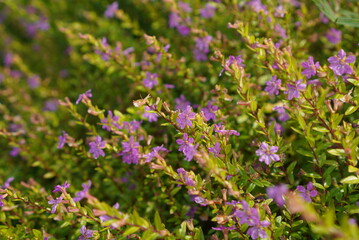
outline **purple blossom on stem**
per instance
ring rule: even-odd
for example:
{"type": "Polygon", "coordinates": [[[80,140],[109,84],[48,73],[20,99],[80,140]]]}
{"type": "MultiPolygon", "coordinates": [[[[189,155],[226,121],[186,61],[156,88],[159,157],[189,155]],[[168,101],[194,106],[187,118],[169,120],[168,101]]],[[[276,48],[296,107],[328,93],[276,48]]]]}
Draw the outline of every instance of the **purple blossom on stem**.
{"type": "Polygon", "coordinates": [[[101,57],[104,61],[108,61],[110,59],[110,55],[112,52],[112,50],[107,42],[107,38],[105,37],[104,36],[101,40],[100,45],[95,51],[95,53],[101,56],[101,57]]]}
{"type": "Polygon", "coordinates": [[[88,184],[84,183],[82,184],[83,190],[80,191],[76,193],[75,194],[76,197],[73,198],[74,202],[78,202],[80,201],[84,198],[86,198],[89,194],[89,190],[92,184],[92,183],[89,179],[87,183],[88,184]]]}
{"type": "Polygon", "coordinates": [[[199,61],[206,61],[207,59],[207,55],[209,52],[209,45],[212,39],[212,37],[211,36],[208,36],[204,37],[199,37],[195,39],[196,44],[194,49],[193,52],[196,60],[199,61]]]}
{"type": "Polygon", "coordinates": [[[318,195],[318,192],[317,192],[315,187],[312,182],[309,182],[306,187],[300,185],[297,187],[297,191],[300,192],[300,196],[307,202],[311,202],[311,198],[312,198],[318,195]]]}
{"type": "Polygon", "coordinates": [[[220,143],[216,142],[214,146],[215,147],[211,147],[207,150],[209,150],[209,152],[213,153],[214,156],[217,157],[219,156],[221,150],[220,143]]]}
{"type": "Polygon", "coordinates": [[[278,154],[275,153],[280,149],[276,146],[269,146],[266,142],[262,142],[259,149],[257,150],[256,151],[256,155],[260,157],[259,160],[260,162],[264,162],[268,165],[273,161],[275,162],[280,161],[280,158],[278,154]]]}
{"type": "Polygon", "coordinates": [[[156,113],[150,112],[148,111],[153,111],[155,106],[145,106],[145,112],[142,116],[147,119],[148,119],[149,122],[156,122],[158,119],[158,115],[156,113]]]}
{"type": "Polygon", "coordinates": [[[286,11],[283,6],[284,5],[280,5],[276,7],[274,15],[277,17],[282,18],[283,18],[286,12],[286,11]]]}
{"type": "Polygon", "coordinates": [[[340,42],[341,40],[341,31],[334,28],[330,28],[326,34],[326,36],[329,42],[333,44],[336,44],[340,42]]]}
{"type": "Polygon", "coordinates": [[[68,189],[70,185],[66,180],[63,185],[56,185],[53,191],[51,192],[61,192],[66,191],[67,187],[68,189]]]}
{"type": "Polygon", "coordinates": [[[207,3],[204,7],[200,9],[200,14],[202,18],[207,18],[205,19],[212,18],[214,16],[215,12],[215,10],[216,8],[209,3],[207,3]]]}
{"type": "Polygon", "coordinates": [[[102,125],[102,128],[108,131],[111,131],[111,126],[113,126],[117,128],[118,129],[122,128],[121,127],[117,122],[119,121],[119,117],[113,114],[112,111],[108,111],[108,115],[107,118],[103,118],[101,121],[102,125]]]}
{"type": "Polygon", "coordinates": [[[58,107],[59,103],[57,99],[51,99],[46,101],[44,106],[43,109],[45,111],[56,111],[58,107]]]}
{"type": "Polygon", "coordinates": [[[345,74],[351,74],[353,73],[353,69],[347,64],[355,62],[356,58],[355,56],[351,55],[347,57],[345,52],[342,48],[338,53],[338,55],[337,56],[333,56],[327,59],[330,64],[329,68],[333,70],[334,74],[338,76],[341,76],[345,74]]]}
{"type": "Polygon", "coordinates": [[[183,24],[181,24],[177,26],[177,31],[183,36],[185,36],[189,34],[191,30],[189,27],[183,24]]]}
{"type": "Polygon", "coordinates": [[[274,31],[278,33],[283,39],[286,39],[287,37],[286,30],[283,28],[282,27],[280,24],[276,24],[274,28],[274,31]]]}
{"type": "Polygon", "coordinates": [[[80,103],[83,99],[87,99],[92,97],[91,89],[89,90],[84,93],[79,95],[78,99],[76,100],[76,104],[80,103]]]}
{"type": "Polygon", "coordinates": [[[53,200],[50,200],[49,199],[48,204],[52,205],[52,208],[51,213],[55,213],[56,211],[56,209],[58,205],[59,204],[61,203],[63,198],[62,197],[62,196],[59,197],[53,200]]]}
{"type": "Polygon", "coordinates": [[[122,142],[122,146],[123,150],[118,154],[121,156],[122,156],[123,162],[129,164],[133,163],[134,164],[138,164],[139,156],[139,149],[140,145],[139,143],[134,141],[134,137],[132,136],[131,136],[128,142],[122,142]]]}
{"type": "Polygon", "coordinates": [[[165,153],[169,152],[168,149],[167,149],[162,145],[160,146],[154,147],[150,153],[146,154],[143,156],[146,160],[144,161],[149,162],[154,158],[156,158],[159,154],[159,152],[165,152],[165,153]]]}
{"type": "Polygon", "coordinates": [[[193,10],[192,9],[189,4],[181,1],[178,3],[180,8],[185,12],[189,13],[193,10]]]}
{"type": "Polygon", "coordinates": [[[283,196],[284,195],[288,193],[288,189],[287,185],[283,184],[281,184],[276,186],[270,187],[268,187],[266,192],[267,192],[268,199],[269,198],[275,199],[274,200],[278,206],[283,207],[285,203],[283,196]]]}
{"type": "Polygon", "coordinates": [[[5,198],[5,196],[0,194],[0,207],[3,207],[4,206],[4,202],[3,201],[5,198]]]}
{"type": "Polygon", "coordinates": [[[237,228],[234,226],[228,227],[220,225],[221,226],[216,227],[212,227],[213,230],[222,231],[234,230],[237,228]]]}
{"type": "Polygon", "coordinates": [[[85,225],[84,227],[83,225],[80,230],[81,236],[77,239],[80,240],[88,240],[92,238],[94,231],[92,230],[86,229],[85,225]]]}
{"type": "Polygon", "coordinates": [[[127,129],[130,133],[134,132],[140,128],[142,121],[131,120],[133,121],[129,122],[122,122],[123,126],[123,129],[127,129]]]}
{"type": "Polygon", "coordinates": [[[34,75],[30,77],[27,80],[30,88],[37,88],[40,84],[40,77],[38,75],[34,75]]]}
{"type": "Polygon", "coordinates": [[[207,107],[201,109],[201,110],[203,113],[206,121],[210,121],[212,119],[214,122],[216,119],[216,115],[215,113],[218,109],[218,107],[214,105],[211,105],[211,103],[209,103],[208,102],[207,107]]]}
{"type": "Polygon", "coordinates": [[[158,79],[157,81],[158,75],[157,73],[153,73],[153,74],[149,72],[146,72],[146,78],[143,79],[143,82],[144,86],[150,89],[154,88],[153,87],[158,85],[158,79]]]}
{"type": "Polygon", "coordinates": [[[224,128],[226,127],[221,124],[215,124],[214,127],[214,131],[217,133],[222,134],[227,136],[227,137],[231,135],[240,136],[240,133],[238,131],[234,130],[227,130],[224,128]]]}
{"type": "Polygon", "coordinates": [[[59,149],[63,148],[66,142],[67,133],[64,131],[62,131],[62,135],[59,136],[58,139],[59,142],[57,148],[59,149]]]}
{"type": "Polygon", "coordinates": [[[263,4],[262,4],[261,0],[252,0],[246,4],[249,4],[247,5],[251,7],[254,12],[259,13],[261,11],[262,11],[266,14],[268,14],[268,12],[266,6],[263,4]]]}
{"type": "Polygon", "coordinates": [[[188,172],[183,169],[184,168],[180,168],[176,170],[178,171],[177,172],[180,177],[181,181],[182,181],[186,184],[185,185],[191,186],[195,186],[195,182],[192,178],[192,177],[189,176],[188,172]]]}
{"type": "Polygon", "coordinates": [[[89,153],[93,155],[94,159],[96,159],[100,156],[104,157],[105,156],[105,152],[102,149],[105,147],[106,143],[106,142],[101,140],[103,139],[99,136],[97,136],[95,141],[89,143],[90,148],[89,153]]]}
{"type": "Polygon", "coordinates": [[[185,156],[185,160],[187,161],[191,161],[193,158],[197,151],[196,150],[198,146],[198,144],[195,145],[194,143],[194,139],[190,137],[185,133],[183,135],[183,139],[178,139],[177,138],[176,143],[180,145],[179,150],[183,152],[185,156]]]}
{"type": "Polygon", "coordinates": [[[243,60],[241,56],[239,55],[235,57],[236,56],[231,55],[225,62],[224,66],[219,75],[220,76],[222,75],[224,71],[230,71],[230,68],[233,64],[234,68],[235,69],[243,68],[246,66],[243,64],[243,60]]]}
{"type": "Polygon", "coordinates": [[[300,96],[300,92],[301,90],[305,90],[306,86],[307,86],[306,83],[302,83],[302,81],[304,80],[300,79],[293,84],[287,84],[287,86],[288,90],[283,93],[288,94],[287,98],[288,100],[292,100],[294,98],[299,98],[300,96]]]}
{"type": "Polygon", "coordinates": [[[13,54],[10,52],[6,52],[4,55],[4,60],[3,58],[4,62],[4,64],[7,68],[8,67],[13,63],[13,54]]]}
{"type": "Polygon", "coordinates": [[[192,122],[191,120],[195,119],[196,114],[193,112],[192,111],[192,107],[188,106],[187,107],[185,111],[181,111],[178,116],[176,120],[179,125],[180,128],[183,129],[187,126],[192,127],[192,122]]]}
{"type": "Polygon", "coordinates": [[[116,1],[112,3],[113,4],[108,5],[106,10],[104,14],[104,16],[108,18],[112,18],[114,17],[116,12],[118,9],[118,4],[116,1]]]}
{"type": "Polygon", "coordinates": [[[181,19],[179,15],[177,14],[179,13],[172,12],[169,16],[169,27],[172,28],[176,28],[178,26],[181,19]]]}
{"type": "Polygon", "coordinates": [[[301,64],[304,69],[301,73],[307,77],[309,79],[311,77],[316,75],[317,71],[320,67],[318,60],[315,64],[312,56],[310,56],[306,62],[304,62],[301,64]]]}
{"type": "Polygon", "coordinates": [[[184,111],[188,108],[186,107],[191,105],[189,101],[188,102],[184,95],[179,96],[181,97],[175,99],[175,104],[176,102],[175,109],[178,110],[184,111]]]}
{"type": "Polygon", "coordinates": [[[7,179],[4,183],[1,188],[4,189],[9,188],[10,187],[10,183],[16,178],[13,177],[11,177],[7,179]]]}
{"type": "Polygon", "coordinates": [[[278,115],[278,118],[280,121],[285,121],[289,120],[290,117],[289,116],[286,112],[284,106],[274,106],[273,109],[274,110],[278,113],[279,117],[278,115]]]}
{"type": "Polygon", "coordinates": [[[13,147],[11,151],[10,152],[10,156],[14,157],[18,156],[20,152],[20,148],[16,147],[13,147]]]}
{"type": "Polygon", "coordinates": [[[208,205],[206,201],[207,200],[199,196],[195,196],[193,200],[195,201],[193,202],[195,202],[201,206],[207,206],[208,205]]]}
{"type": "Polygon", "coordinates": [[[281,85],[281,79],[277,79],[277,77],[278,76],[274,75],[271,80],[266,82],[266,86],[264,90],[265,91],[269,93],[271,95],[277,95],[279,94],[279,90],[281,85]]]}

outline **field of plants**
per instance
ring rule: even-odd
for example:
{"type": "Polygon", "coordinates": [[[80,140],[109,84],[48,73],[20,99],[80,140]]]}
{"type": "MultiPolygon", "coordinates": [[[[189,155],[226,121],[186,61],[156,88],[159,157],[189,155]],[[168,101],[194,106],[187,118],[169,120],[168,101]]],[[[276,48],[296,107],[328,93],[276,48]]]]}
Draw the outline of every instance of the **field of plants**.
{"type": "Polygon", "coordinates": [[[0,0],[0,239],[38,240],[73,239],[85,240],[126,239],[212,240],[227,239],[313,240],[322,239],[359,240],[359,68],[359,0],[58,0],[0,0]]]}

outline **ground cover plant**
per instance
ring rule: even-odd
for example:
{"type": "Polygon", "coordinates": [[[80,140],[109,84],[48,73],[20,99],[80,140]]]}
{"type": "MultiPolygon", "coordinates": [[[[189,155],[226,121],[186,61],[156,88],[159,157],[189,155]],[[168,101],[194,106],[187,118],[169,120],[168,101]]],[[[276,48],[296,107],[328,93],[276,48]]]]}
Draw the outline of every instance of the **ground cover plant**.
{"type": "Polygon", "coordinates": [[[235,0],[124,0],[112,1],[78,0],[0,0],[0,117],[0,239],[292,239],[359,239],[358,219],[359,209],[359,135],[359,81],[357,63],[359,43],[359,1],[235,0]]]}

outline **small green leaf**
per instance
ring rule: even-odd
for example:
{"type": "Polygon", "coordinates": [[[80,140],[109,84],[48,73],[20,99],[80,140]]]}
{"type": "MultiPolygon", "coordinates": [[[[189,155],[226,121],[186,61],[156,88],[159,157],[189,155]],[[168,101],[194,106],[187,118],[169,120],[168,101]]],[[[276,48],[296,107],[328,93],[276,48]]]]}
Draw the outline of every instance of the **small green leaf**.
{"type": "Polygon", "coordinates": [[[356,176],[349,176],[345,178],[340,181],[341,183],[346,184],[358,184],[359,182],[359,178],[356,176]]]}

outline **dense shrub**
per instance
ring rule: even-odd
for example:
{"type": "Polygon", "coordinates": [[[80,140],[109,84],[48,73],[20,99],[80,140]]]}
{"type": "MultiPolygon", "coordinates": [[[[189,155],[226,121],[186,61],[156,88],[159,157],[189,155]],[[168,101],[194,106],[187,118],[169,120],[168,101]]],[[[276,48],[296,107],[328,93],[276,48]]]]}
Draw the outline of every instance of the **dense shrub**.
{"type": "Polygon", "coordinates": [[[0,239],[359,239],[358,221],[359,205],[359,171],[357,164],[359,157],[359,81],[356,60],[359,38],[357,27],[359,6],[356,1],[307,1],[285,0],[278,1],[244,0],[181,1],[169,0],[78,1],[70,0],[2,0],[0,7],[0,53],[3,57],[0,78],[0,185],[0,239]]]}

